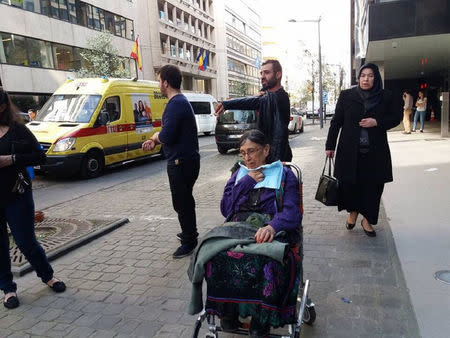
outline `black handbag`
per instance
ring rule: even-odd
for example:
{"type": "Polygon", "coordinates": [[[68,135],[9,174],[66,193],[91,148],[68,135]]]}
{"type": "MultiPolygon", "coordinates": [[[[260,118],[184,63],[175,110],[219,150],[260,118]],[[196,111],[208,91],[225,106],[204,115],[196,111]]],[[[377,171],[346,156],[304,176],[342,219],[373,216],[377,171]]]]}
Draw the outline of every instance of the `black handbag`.
{"type": "Polygon", "coordinates": [[[320,202],[327,206],[337,206],[338,202],[338,182],[336,178],[332,175],[331,170],[331,166],[333,161],[331,157],[326,157],[325,163],[323,169],[322,174],[320,178],[318,187],[316,192],[315,199],[320,202]],[[325,169],[327,165],[328,161],[328,174],[325,174],[325,169]]]}

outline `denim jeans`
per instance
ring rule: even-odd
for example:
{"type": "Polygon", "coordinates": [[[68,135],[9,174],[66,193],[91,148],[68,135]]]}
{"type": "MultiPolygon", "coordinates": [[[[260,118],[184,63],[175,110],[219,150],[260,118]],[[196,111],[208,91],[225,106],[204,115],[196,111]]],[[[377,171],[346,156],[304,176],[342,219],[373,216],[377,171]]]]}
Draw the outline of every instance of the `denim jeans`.
{"type": "Polygon", "coordinates": [[[416,110],[414,117],[413,130],[415,131],[416,129],[417,121],[420,115],[420,130],[422,130],[424,129],[424,125],[425,119],[426,111],[420,111],[416,110]]]}
{"type": "Polygon", "coordinates": [[[34,229],[34,203],[31,189],[27,189],[24,194],[18,195],[12,200],[0,206],[0,288],[5,294],[11,292],[16,292],[17,286],[13,281],[13,276],[11,270],[11,263],[9,249],[9,240],[7,230],[7,223],[8,223],[11,233],[16,244],[44,283],[47,282],[53,278],[53,270],[48,261],[45,252],[37,240],[34,229]]]}
{"type": "Polygon", "coordinates": [[[200,159],[196,159],[194,160],[186,160],[182,161],[178,164],[168,164],[167,170],[172,198],[172,202],[174,209],[177,213],[182,232],[181,239],[182,244],[191,244],[196,245],[198,236],[196,220],[195,205],[195,201],[192,193],[193,191],[193,187],[199,175],[200,163],[200,159]]]}

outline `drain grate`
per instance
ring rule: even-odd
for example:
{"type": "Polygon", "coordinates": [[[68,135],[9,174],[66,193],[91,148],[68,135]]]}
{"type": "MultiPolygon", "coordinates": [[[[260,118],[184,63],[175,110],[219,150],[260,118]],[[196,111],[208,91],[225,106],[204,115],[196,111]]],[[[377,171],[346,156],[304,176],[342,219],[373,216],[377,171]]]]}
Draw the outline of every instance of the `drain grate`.
{"type": "Polygon", "coordinates": [[[439,270],[441,271],[437,271],[434,275],[435,278],[440,281],[447,284],[450,284],[450,270],[439,270]]]}
{"type": "MultiPolygon", "coordinates": [[[[36,237],[45,251],[49,259],[53,259],[62,255],[102,235],[107,233],[128,222],[128,219],[98,220],[85,220],[54,218],[45,218],[42,222],[36,223],[35,228],[36,237]]],[[[31,269],[30,265],[19,249],[13,241],[10,234],[10,255],[13,274],[21,275],[31,269]]]]}

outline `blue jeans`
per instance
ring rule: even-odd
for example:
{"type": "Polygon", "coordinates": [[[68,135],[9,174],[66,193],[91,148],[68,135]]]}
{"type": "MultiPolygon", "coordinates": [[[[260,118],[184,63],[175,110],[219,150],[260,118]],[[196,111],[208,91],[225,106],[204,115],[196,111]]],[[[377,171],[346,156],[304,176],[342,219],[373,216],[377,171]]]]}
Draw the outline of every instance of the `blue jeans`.
{"type": "Polygon", "coordinates": [[[13,279],[9,249],[9,240],[7,230],[7,222],[10,230],[16,244],[44,283],[50,281],[53,277],[53,270],[48,261],[45,252],[37,240],[34,229],[34,203],[31,189],[28,189],[24,194],[18,195],[12,200],[0,206],[0,288],[5,294],[11,292],[16,292],[17,286],[13,279]]]}
{"type": "Polygon", "coordinates": [[[424,125],[425,119],[426,111],[420,111],[416,110],[414,117],[413,130],[415,131],[416,129],[417,121],[420,115],[420,130],[422,130],[424,129],[424,125]]]}

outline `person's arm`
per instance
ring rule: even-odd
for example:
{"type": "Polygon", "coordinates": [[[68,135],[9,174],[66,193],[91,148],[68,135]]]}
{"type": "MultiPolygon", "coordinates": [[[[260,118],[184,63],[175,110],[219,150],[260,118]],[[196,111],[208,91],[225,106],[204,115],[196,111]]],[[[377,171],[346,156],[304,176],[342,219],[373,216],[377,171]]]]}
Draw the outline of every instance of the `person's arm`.
{"type": "Polygon", "coordinates": [[[16,127],[18,133],[28,145],[28,151],[21,153],[17,153],[13,154],[12,164],[18,167],[24,167],[37,165],[45,163],[46,159],[46,154],[41,148],[39,143],[31,131],[24,125],[20,125],[16,127]]]}
{"type": "Polygon", "coordinates": [[[326,142],[326,151],[328,157],[333,157],[336,146],[338,134],[344,122],[344,109],[343,104],[344,98],[343,98],[345,91],[342,91],[338,99],[335,110],[335,113],[331,121],[326,142]]]}
{"type": "Polygon", "coordinates": [[[173,105],[174,104],[169,102],[163,115],[164,119],[162,128],[160,132],[156,134],[157,139],[157,143],[169,144],[174,144],[178,139],[182,125],[183,121],[181,117],[183,111],[184,114],[185,107],[177,107],[173,105]]]}
{"type": "Polygon", "coordinates": [[[269,223],[275,231],[275,232],[293,230],[298,229],[302,220],[302,217],[299,206],[300,206],[300,202],[299,183],[294,173],[290,169],[285,171],[286,176],[283,199],[283,203],[282,210],[276,213],[273,218],[269,223]]]}
{"type": "Polygon", "coordinates": [[[377,127],[383,129],[388,130],[395,127],[400,124],[403,118],[403,114],[402,111],[393,109],[392,100],[392,96],[390,93],[386,92],[385,91],[385,95],[387,95],[387,102],[385,106],[387,110],[382,113],[380,117],[377,117],[377,127]]]}
{"type": "Polygon", "coordinates": [[[260,101],[261,96],[258,96],[254,97],[249,97],[234,99],[222,102],[223,106],[225,110],[232,109],[251,110],[255,110],[259,109],[260,101]]]}
{"type": "Polygon", "coordinates": [[[250,175],[246,175],[239,180],[237,184],[235,184],[237,174],[239,170],[237,170],[231,177],[226,184],[220,206],[222,215],[227,218],[231,215],[239,211],[239,208],[242,203],[246,201],[248,192],[253,189],[257,182],[250,175]]]}

